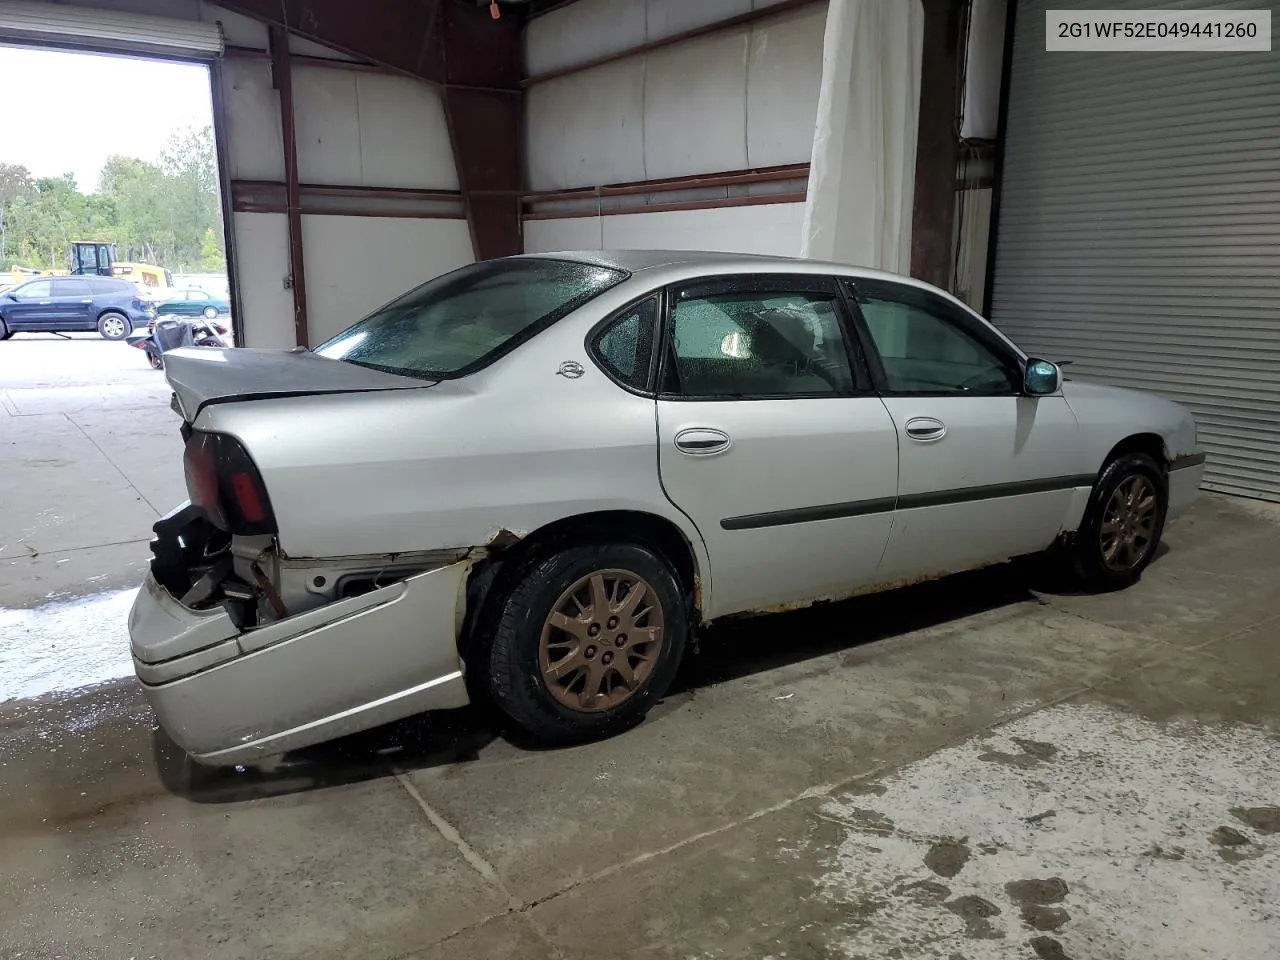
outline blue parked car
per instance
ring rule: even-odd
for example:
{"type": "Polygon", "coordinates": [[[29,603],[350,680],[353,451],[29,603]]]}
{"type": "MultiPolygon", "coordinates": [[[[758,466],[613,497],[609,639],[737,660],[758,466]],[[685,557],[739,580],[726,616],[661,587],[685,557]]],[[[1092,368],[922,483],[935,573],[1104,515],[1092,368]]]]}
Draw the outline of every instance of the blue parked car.
{"type": "Polygon", "coordinates": [[[0,293],[0,340],[6,340],[17,332],[55,332],[97,331],[106,340],[122,340],[136,327],[145,327],[154,317],[154,308],[141,299],[137,288],[132,282],[114,278],[90,276],[40,277],[0,293]]]}

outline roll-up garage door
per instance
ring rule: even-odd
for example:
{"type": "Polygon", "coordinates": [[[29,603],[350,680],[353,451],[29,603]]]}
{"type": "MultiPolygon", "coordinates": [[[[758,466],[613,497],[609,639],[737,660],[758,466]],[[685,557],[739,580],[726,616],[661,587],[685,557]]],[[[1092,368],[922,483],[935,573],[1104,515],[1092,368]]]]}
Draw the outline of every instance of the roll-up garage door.
{"type": "Polygon", "coordinates": [[[1172,4],[1146,0],[1122,4],[1132,9],[1272,9],[1272,53],[1046,53],[1045,9],[1097,8],[1095,0],[1021,0],[1017,6],[992,293],[992,319],[1028,351],[1051,359],[1074,361],[1067,375],[1148,390],[1182,402],[1195,412],[1208,458],[1206,488],[1280,501],[1280,73],[1275,35],[1280,19],[1275,3],[1211,0],[1172,4]]]}
{"type": "Polygon", "coordinates": [[[53,46],[62,48],[190,59],[212,59],[221,55],[224,47],[222,32],[217,23],[206,23],[50,3],[28,2],[7,2],[0,2],[0,43],[53,46]]]}

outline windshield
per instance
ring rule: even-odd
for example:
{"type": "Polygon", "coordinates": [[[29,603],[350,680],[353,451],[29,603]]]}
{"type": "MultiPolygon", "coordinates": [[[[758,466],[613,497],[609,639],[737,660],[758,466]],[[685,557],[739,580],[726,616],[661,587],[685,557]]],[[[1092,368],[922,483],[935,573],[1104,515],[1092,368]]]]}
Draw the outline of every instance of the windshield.
{"type": "Polygon", "coordinates": [[[626,278],[622,271],[585,263],[545,259],[508,259],[476,263],[437,278],[396,299],[317,348],[316,354],[397,374],[432,379],[461,377],[488,363],[626,278]]]}

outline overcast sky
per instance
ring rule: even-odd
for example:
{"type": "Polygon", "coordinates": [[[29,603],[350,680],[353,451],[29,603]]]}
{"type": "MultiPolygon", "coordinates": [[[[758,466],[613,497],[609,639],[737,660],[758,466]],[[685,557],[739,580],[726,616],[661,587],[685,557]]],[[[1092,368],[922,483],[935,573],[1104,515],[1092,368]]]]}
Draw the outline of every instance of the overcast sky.
{"type": "Polygon", "coordinates": [[[104,160],[114,153],[155,161],[172,132],[188,127],[212,124],[208,71],[202,66],[106,56],[0,47],[0,161],[27,166],[36,177],[73,172],[81,191],[94,192],[104,160]]]}

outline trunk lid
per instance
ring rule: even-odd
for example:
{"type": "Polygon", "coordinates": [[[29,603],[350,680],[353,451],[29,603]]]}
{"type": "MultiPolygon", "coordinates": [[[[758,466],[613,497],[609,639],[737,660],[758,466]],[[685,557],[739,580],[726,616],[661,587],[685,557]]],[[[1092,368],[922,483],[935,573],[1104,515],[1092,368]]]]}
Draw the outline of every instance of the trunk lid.
{"type": "Polygon", "coordinates": [[[174,389],[174,408],[187,422],[193,422],[202,408],[213,403],[323,394],[428,388],[435,382],[386,373],[338,360],[323,358],[305,349],[205,348],[183,348],[164,353],[165,378],[174,389]]]}

